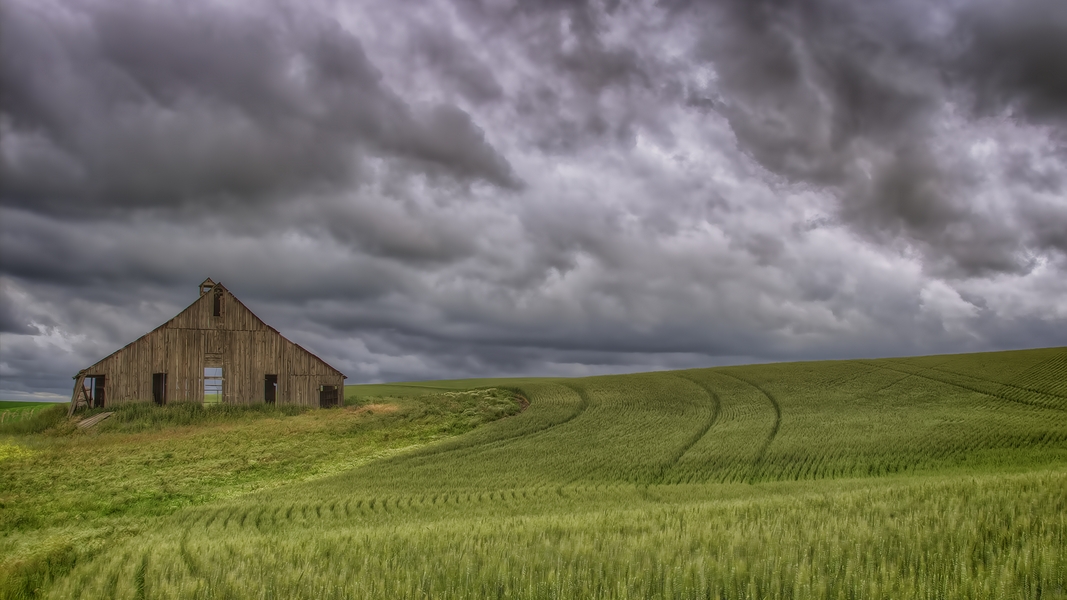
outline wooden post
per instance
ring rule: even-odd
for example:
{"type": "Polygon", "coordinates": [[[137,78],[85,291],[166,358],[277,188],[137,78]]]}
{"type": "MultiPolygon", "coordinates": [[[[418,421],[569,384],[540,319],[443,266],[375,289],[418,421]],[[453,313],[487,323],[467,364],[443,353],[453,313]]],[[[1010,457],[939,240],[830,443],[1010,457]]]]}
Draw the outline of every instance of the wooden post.
{"type": "Polygon", "coordinates": [[[68,413],[68,418],[72,416],[76,410],[79,404],[82,400],[82,396],[86,395],[84,383],[86,372],[85,370],[81,370],[76,377],[76,380],[70,406],[68,413]]]}

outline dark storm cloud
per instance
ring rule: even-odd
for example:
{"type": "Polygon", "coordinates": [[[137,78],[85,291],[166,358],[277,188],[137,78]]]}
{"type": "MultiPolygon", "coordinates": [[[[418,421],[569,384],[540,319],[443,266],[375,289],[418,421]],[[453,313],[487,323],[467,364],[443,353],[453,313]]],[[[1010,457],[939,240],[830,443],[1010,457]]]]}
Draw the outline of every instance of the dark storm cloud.
{"type": "MultiPolygon", "coordinates": [[[[841,216],[859,232],[882,244],[895,238],[919,248],[932,272],[963,277],[1025,272],[1033,266],[1032,255],[1062,250],[1062,244],[1014,220],[1015,207],[982,207],[975,199],[977,191],[997,185],[969,155],[971,140],[948,125],[957,109],[980,108],[973,118],[1008,107],[1025,122],[1044,122],[1064,111],[1067,74],[1067,20],[1062,2],[979,2],[954,15],[947,6],[897,2],[872,4],[825,0],[817,2],[722,2],[706,11],[707,33],[698,44],[696,56],[714,64],[722,113],[727,117],[741,147],[772,172],[794,182],[828,187],[840,198],[841,216]]],[[[1046,171],[1038,182],[1016,179],[1045,189],[1058,176],[1046,171]]],[[[1064,170],[1061,156],[1055,172],[1064,170]]]]}
{"type": "MultiPolygon", "coordinates": [[[[525,90],[518,108],[538,125],[533,142],[546,151],[571,154],[591,145],[632,144],[637,130],[664,138],[656,122],[664,107],[677,103],[726,116],[740,148],[772,173],[795,185],[815,185],[836,196],[841,221],[871,241],[902,251],[919,253],[931,274],[963,278],[1029,271],[1038,256],[1062,251],[1061,235],[1036,232],[1025,216],[1030,202],[1002,200],[1026,190],[1002,189],[1008,184],[1047,188],[1063,170],[1062,153],[1039,179],[996,180],[970,154],[983,129],[996,127],[981,111],[967,116],[967,109],[1020,102],[1023,117],[1036,119],[1058,105],[1063,74],[1062,6],[1041,19],[1045,2],[1013,3],[982,2],[956,10],[952,6],[900,1],[877,4],[822,0],[814,2],[726,1],[714,3],[664,3],[672,15],[665,27],[679,29],[696,22],[690,57],[714,71],[710,81],[695,86],[679,80],[688,65],[636,49],[632,38],[609,40],[608,25],[631,5],[588,3],[525,3],[507,9],[467,8],[473,19],[489,20],[485,32],[518,23],[525,49],[540,62],[554,66],[554,78],[525,90]],[[1002,201],[990,203],[978,199],[979,192],[995,188],[1002,201]],[[957,131],[961,120],[978,120],[976,133],[957,131]]],[[[652,19],[634,28],[649,36],[662,32],[665,26],[652,19]]],[[[1015,170],[1031,173],[1030,163],[1015,170]]]]}
{"type": "MultiPolygon", "coordinates": [[[[616,2],[520,2],[513,5],[476,2],[456,2],[457,8],[479,35],[489,38],[513,38],[523,54],[551,77],[529,78],[521,82],[514,97],[516,107],[524,119],[538,124],[522,132],[528,141],[544,151],[563,156],[606,144],[632,146],[639,127],[649,134],[666,135],[669,128],[660,122],[656,105],[663,101],[662,94],[677,96],[681,88],[657,89],[657,75],[674,69],[669,63],[653,53],[642,53],[635,49],[632,40],[605,40],[606,20],[627,17],[616,2]]],[[[663,34],[662,27],[650,23],[640,28],[642,33],[650,37],[663,34]]]]}
{"type": "Polygon", "coordinates": [[[447,104],[413,108],[384,85],[380,73],[368,62],[360,42],[332,21],[298,9],[265,16],[240,7],[160,3],[125,5],[97,2],[61,7],[15,2],[6,5],[2,55],[4,134],[8,141],[2,176],[6,202],[38,210],[85,215],[110,207],[137,208],[195,202],[261,202],[310,188],[359,184],[364,153],[409,161],[461,180],[484,180],[506,188],[520,185],[506,160],[487,144],[482,131],[463,110],[447,104]]]}
{"type": "Polygon", "coordinates": [[[1026,119],[1042,120],[1051,119],[1063,121],[1067,116],[1067,4],[1054,0],[1026,0],[1015,2],[1000,2],[981,0],[964,9],[955,32],[961,39],[962,47],[955,57],[956,76],[966,80],[972,87],[977,108],[982,112],[1007,110],[1026,119]]]}
{"type": "Polygon", "coordinates": [[[271,4],[270,10],[236,2],[0,1],[0,393],[69,392],[69,376],[170,318],[196,298],[196,285],[207,276],[220,280],[265,321],[341,369],[354,381],[523,374],[566,375],[785,359],[914,354],[1067,344],[1067,121],[1063,117],[1063,8],[1047,1],[965,3],[726,0],[715,2],[428,2],[400,12],[389,2],[271,4]]]}
{"type": "Polygon", "coordinates": [[[6,289],[0,288],[0,333],[8,333],[24,335],[36,333],[36,331],[30,324],[30,319],[22,314],[18,310],[14,298],[10,297],[10,293],[6,289]]]}

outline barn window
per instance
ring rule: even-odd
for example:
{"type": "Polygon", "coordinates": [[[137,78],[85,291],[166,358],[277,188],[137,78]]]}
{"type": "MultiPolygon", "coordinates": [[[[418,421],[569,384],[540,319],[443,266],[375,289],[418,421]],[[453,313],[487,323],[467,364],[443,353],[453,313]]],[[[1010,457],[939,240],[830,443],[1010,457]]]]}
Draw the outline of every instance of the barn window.
{"type": "Polygon", "coordinates": [[[213,316],[218,317],[222,316],[222,295],[221,290],[215,290],[213,301],[213,316]]]}
{"type": "Polygon", "coordinates": [[[224,380],[222,367],[205,367],[203,379],[204,393],[204,404],[207,405],[221,403],[223,394],[223,382],[224,380]]]}

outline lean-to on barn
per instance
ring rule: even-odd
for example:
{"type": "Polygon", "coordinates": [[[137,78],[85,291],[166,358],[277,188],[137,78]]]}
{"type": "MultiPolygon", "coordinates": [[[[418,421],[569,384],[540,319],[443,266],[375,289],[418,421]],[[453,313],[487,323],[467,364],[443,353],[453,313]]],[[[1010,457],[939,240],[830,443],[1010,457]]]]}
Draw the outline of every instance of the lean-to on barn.
{"type": "Polygon", "coordinates": [[[343,404],[345,375],[264,323],[220,283],[207,279],[200,285],[200,297],[173,319],[77,374],[71,413],[82,402],[95,407],[134,402],[154,402],[158,404],[177,402],[225,403],[231,404],[275,403],[327,407],[343,404]]]}

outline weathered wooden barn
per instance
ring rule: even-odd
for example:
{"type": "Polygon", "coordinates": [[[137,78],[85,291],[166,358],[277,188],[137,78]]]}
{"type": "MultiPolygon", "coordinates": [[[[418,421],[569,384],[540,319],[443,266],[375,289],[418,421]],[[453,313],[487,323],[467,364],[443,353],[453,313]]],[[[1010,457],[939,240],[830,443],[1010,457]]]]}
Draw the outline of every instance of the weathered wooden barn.
{"type": "Polygon", "coordinates": [[[233,404],[275,403],[326,407],[343,404],[345,375],[264,323],[220,283],[215,283],[210,278],[201,283],[199,298],[171,320],[77,374],[71,413],[80,405],[98,407],[133,402],[154,402],[159,405],[175,402],[225,403],[233,404]]]}

